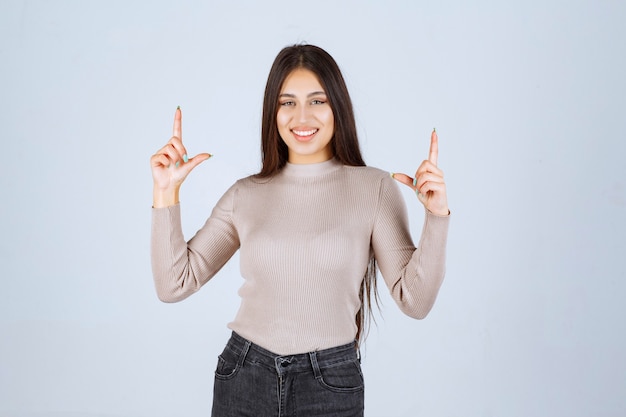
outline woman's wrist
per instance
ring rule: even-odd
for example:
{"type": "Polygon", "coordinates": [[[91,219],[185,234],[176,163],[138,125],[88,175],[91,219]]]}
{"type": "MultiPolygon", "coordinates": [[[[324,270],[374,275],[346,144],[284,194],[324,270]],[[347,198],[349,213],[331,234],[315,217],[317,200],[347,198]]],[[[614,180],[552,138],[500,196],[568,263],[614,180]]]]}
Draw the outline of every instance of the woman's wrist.
{"type": "Polygon", "coordinates": [[[179,187],[171,189],[160,189],[155,187],[153,190],[153,208],[159,208],[168,207],[179,203],[179,187]]]}

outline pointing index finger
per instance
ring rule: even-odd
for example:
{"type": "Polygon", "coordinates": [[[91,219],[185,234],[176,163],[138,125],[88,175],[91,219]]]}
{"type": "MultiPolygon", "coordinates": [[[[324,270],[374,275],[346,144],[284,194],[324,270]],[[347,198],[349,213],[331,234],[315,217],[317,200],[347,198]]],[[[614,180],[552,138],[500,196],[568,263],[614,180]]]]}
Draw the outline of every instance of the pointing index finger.
{"type": "Polygon", "coordinates": [[[430,147],[429,156],[428,160],[436,166],[437,165],[438,155],[438,137],[435,129],[433,129],[433,131],[431,135],[431,140],[430,147]]]}
{"type": "Polygon", "coordinates": [[[176,110],[175,115],[173,129],[173,136],[179,138],[182,142],[182,113],[179,105],[176,110]]]}

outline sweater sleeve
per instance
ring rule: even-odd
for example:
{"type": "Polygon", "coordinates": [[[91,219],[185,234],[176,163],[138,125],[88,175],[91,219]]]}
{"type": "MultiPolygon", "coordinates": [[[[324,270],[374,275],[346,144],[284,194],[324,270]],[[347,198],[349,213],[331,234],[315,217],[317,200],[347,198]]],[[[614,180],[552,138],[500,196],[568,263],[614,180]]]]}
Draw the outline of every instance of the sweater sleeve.
{"type": "Polygon", "coordinates": [[[445,261],[449,216],[438,216],[427,210],[420,240],[416,249],[410,235],[406,205],[398,187],[390,177],[382,180],[377,214],[373,228],[372,239],[372,246],[380,271],[393,298],[403,312],[413,318],[422,319],[429,313],[435,301],[445,274],[445,261]]]}
{"type": "Polygon", "coordinates": [[[211,278],[217,273],[239,248],[239,241],[238,234],[233,221],[233,209],[236,192],[236,187],[232,186],[219,201],[204,225],[189,242],[185,241],[181,226],[180,205],[152,209],[151,244],[151,257],[153,276],[158,297],[162,302],[176,302],[184,299],[197,291],[211,278]]]}

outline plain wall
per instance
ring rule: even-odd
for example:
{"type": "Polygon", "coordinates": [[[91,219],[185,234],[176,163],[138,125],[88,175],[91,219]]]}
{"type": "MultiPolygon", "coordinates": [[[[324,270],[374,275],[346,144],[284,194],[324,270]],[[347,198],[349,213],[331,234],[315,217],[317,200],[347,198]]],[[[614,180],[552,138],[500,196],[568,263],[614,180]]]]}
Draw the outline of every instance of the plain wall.
{"type": "MultiPolygon", "coordinates": [[[[427,155],[430,131],[436,126],[440,139],[440,167],[445,171],[452,215],[449,239],[447,276],[433,311],[423,322],[403,316],[382,287],[383,309],[363,351],[367,416],[521,416],[622,416],[626,414],[626,304],[626,111],[626,5],[617,1],[314,1],[51,1],[1,0],[0,5],[0,196],[0,417],[140,417],[207,416],[210,411],[214,364],[228,337],[226,325],[237,311],[241,281],[237,256],[197,294],[177,305],[160,304],[153,288],[149,255],[151,184],[149,157],[169,139],[176,105],[184,110],[183,138],[190,153],[211,152],[216,156],[194,170],[181,193],[184,229],[188,239],[201,226],[218,198],[237,179],[260,169],[260,118],[264,83],[275,55],[286,45],[304,41],[322,46],[334,56],[344,73],[354,102],[362,147],[368,164],[390,171],[411,173],[427,155]]],[[[404,190],[416,242],[423,222],[423,209],[409,189],[404,190]]]]}

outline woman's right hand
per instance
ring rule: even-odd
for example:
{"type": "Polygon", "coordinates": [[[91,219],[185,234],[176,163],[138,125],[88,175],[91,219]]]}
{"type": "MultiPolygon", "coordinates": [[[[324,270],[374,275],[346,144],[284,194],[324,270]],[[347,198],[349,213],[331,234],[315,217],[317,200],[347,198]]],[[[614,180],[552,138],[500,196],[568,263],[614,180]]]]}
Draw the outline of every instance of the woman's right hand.
{"type": "Polygon", "coordinates": [[[207,153],[201,153],[192,158],[188,158],[186,150],[182,142],[182,113],[179,107],[175,113],[173,131],[173,135],[164,147],[157,151],[150,159],[154,186],[153,191],[153,207],[164,207],[177,204],[180,186],[191,171],[198,165],[212,156],[207,153]]]}

